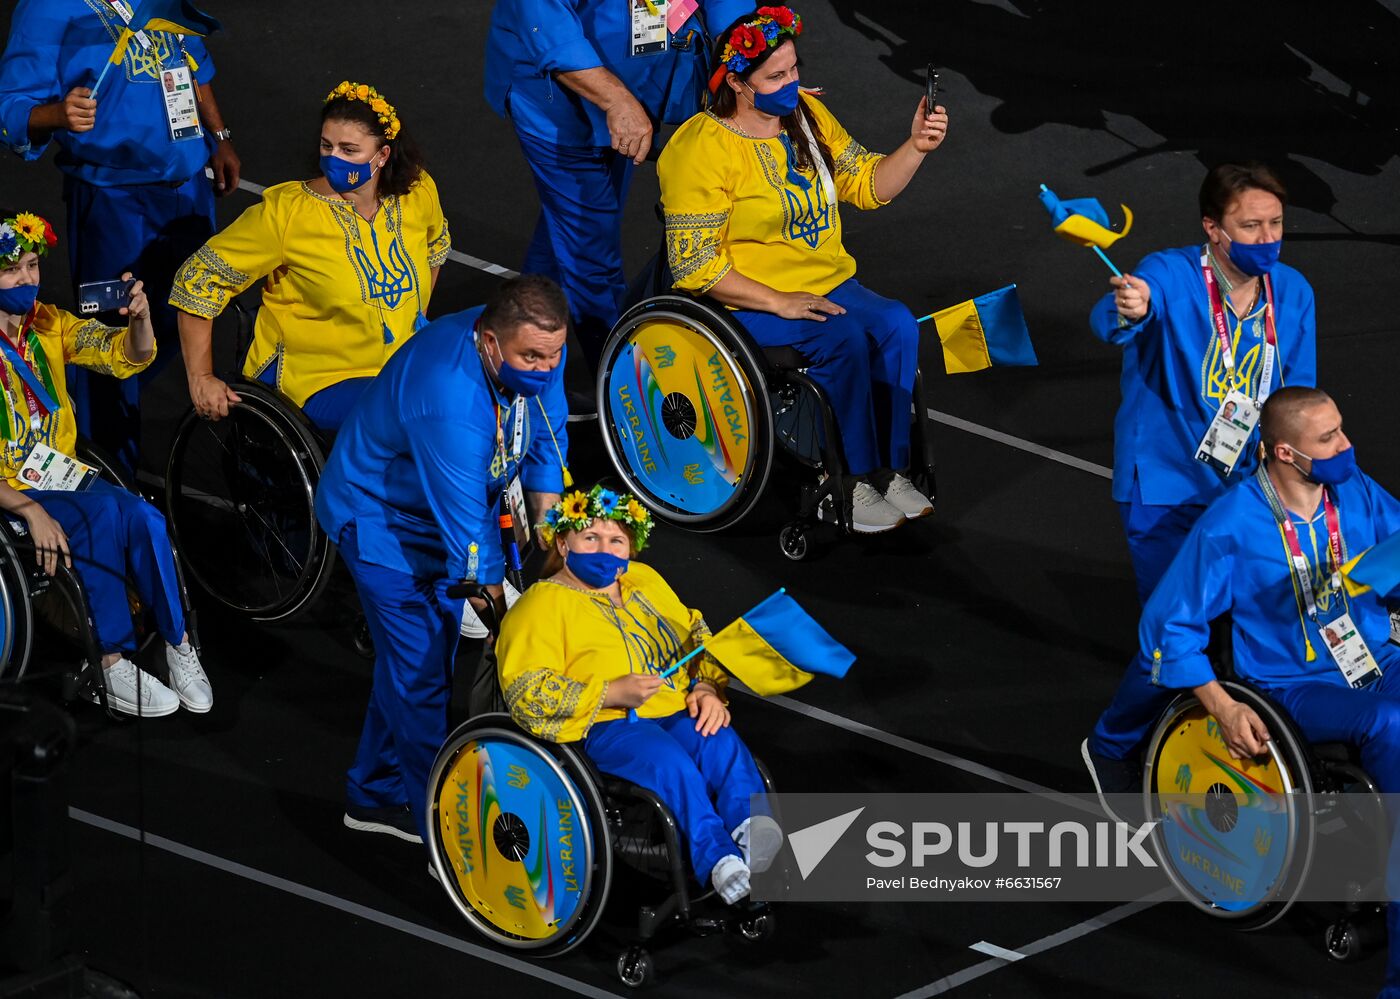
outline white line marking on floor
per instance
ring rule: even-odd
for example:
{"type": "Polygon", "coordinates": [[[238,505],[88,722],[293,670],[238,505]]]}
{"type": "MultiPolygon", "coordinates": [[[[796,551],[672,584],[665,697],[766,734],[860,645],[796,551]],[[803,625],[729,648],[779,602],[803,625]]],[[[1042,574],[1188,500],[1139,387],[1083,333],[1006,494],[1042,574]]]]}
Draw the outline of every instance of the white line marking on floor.
{"type": "MultiPolygon", "coordinates": [[[[1111,479],[1113,471],[1109,468],[957,417],[930,409],[927,415],[936,422],[1001,443],[1098,476],[1111,479]]],[[[495,276],[509,278],[518,276],[518,272],[486,260],[455,250],[449,250],[448,259],[495,276]]],[[[241,178],[238,186],[242,190],[261,196],[267,187],[241,178]]],[[[213,170],[206,168],[206,177],[213,178],[213,170]]]]}
{"type": "Polygon", "coordinates": [[[928,417],[936,422],[1019,449],[1104,478],[1112,479],[1112,469],[984,426],[929,408],[928,417]]]}
{"type": "Polygon", "coordinates": [[[980,941],[971,945],[969,949],[983,954],[990,957],[997,958],[1007,962],[1014,962],[1024,959],[1026,955],[1018,952],[1003,948],[986,941],[980,941]]]}
{"type": "MultiPolygon", "coordinates": [[[[529,976],[574,993],[594,999],[617,999],[620,995],[549,970],[540,964],[509,956],[441,932],[206,852],[157,835],[145,834],[144,844],[224,872],[337,910],[357,918],[399,931],[414,937],[529,976]]],[[[125,838],[142,841],[141,832],[135,828],[71,806],[68,813],[71,819],[125,838]]]]}
{"type": "MultiPolygon", "coordinates": [[[[1075,940],[1144,911],[1158,904],[1178,897],[1174,889],[1167,888],[1132,902],[1120,905],[1101,914],[1025,945],[1014,952],[1020,959],[1034,956],[1075,940]]],[[[1010,965],[1012,960],[998,956],[984,961],[918,989],[904,993],[896,999],[923,999],[944,994],[971,981],[1010,965]]]]}

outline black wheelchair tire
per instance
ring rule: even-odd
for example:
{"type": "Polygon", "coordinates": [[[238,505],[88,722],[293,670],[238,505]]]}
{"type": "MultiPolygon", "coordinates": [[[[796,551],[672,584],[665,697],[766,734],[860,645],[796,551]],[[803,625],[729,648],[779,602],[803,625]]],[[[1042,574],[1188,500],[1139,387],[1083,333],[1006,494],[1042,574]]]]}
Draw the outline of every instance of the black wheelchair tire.
{"type": "Polygon", "coordinates": [[[631,492],[663,521],[693,532],[707,533],[722,530],[739,522],[752,511],[762,497],[771,472],[776,441],[773,415],[761,357],[746,330],[722,308],[686,295],[668,294],[645,300],[626,312],[613,328],[603,348],[599,361],[596,389],[600,426],[610,461],[631,492]],[[630,335],[646,322],[668,318],[709,338],[725,350],[748,384],[751,440],[747,465],[740,475],[741,486],[716,509],[702,513],[688,512],[656,493],[628,467],[621,444],[619,421],[612,412],[608,382],[614,358],[627,342],[630,335]]]}
{"type": "Polygon", "coordinates": [[[456,909],[479,934],[498,946],[529,953],[537,957],[556,957],[574,949],[585,941],[601,921],[607,902],[613,874],[613,845],[607,818],[607,805],[591,765],[576,745],[545,742],[524,734],[506,713],[487,713],[467,721],[450,734],[435,759],[427,785],[428,849],[439,880],[456,909]],[[592,858],[578,910],[559,934],[543,939],[522,939],[488,922],[454,889],[439,835],[438,803],[441,789],[457,756],[470,742],[488,738],[498,739],[531,749],[548,765],[569,778],[586,803],[592,858]]]}
{"type": "Polygon", "coordinates": [[[32,547],[29,553],[21,552],[17,546],[17,538],[8,522],[0,517],[0,624],[5,629],[0,637],[0,682],[17,682],[23,678],[28,668],[32,654],[35,628],[33,605],[34,594],[29,573],[23,559],[33,560],[32,547]]]}
{"type": "Polygon", "coordinates": [[[206,424],[193,409],[187,412],[177,429],[166,468],[165,499],[171,536],[193,583],[217,603],[256,622],[286,621],[308,608],[327,586],[336,559],[331,541],[314,521],[314,491],[325,463],[325,448],[314,426],[286,399],[263,384],[237,380],[229,385],[243,400],[230,408],[264,425],[284,443],[295,464],[296,489],[305,502],[312,535],[305,564],[289,591],[261,601],[241,599],[220,585],[215,569],[190,556],[190,528],[179,521],[185,475],[183,464],[195,434],[206,424]]]}
{"type": "MultiPolygon", "coordinates": [[[[1316,827],[1314,817],[1307,807],[1298,807],[1294,839],[1289,848],[1291,855],[1284,865],[1285,873],[1279,887],[1266,899],[1251,907],[1237,911],[1224,909],[1200,897],[1181,881],[1173,864],[1163,861],[1162,869],[1182,897],[1198,911],[1240,930],[1260,930],[1275,923],[1289,911],[1306,880],[1311,867],[1316,827]]],[[[1311,753],[1294,726],[1270,701],[1246,685],[1227,680],[1220,683],[1234,699],[1249,706],[1258,714],[1273,737],[1268,750],[1290,782],[1284,789],[1285,794],[1309,801],[1315,789],[1311,753]]],[[[1144,765],[1143,782],[1144,810],[1149,819],[1157,817],[1154,784],[1158,760],[1166,738],[1182,715],[1201,706],[1194,694],[1187,693],[1175,699],[1164,712],[1152,733],[1144,765]]],[[[1150,838],[1158,858],[1166,858],[1167,852],[1160,822],[1153,826],[1150,838]]]]}

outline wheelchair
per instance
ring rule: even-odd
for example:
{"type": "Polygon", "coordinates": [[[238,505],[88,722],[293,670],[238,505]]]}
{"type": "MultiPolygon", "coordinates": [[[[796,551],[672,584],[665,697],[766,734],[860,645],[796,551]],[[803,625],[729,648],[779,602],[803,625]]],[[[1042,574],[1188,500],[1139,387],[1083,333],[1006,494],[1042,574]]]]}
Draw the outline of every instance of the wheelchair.
{"type": "MultiPolygon", "coordinates": [[[[647,294],[674,284],[663,252],[634,284],[630,299],[642,299],[625,312],[608,336],[600,356],[596,389],[600,424],[609,458],[628,488],[662,520],[690,531],[713,532],[735,525],[754,509],[765,491],[779,447],[804,474],[796,516],[779,531],[780,548],[787,558],[801,561],[810,553],[809,537],[817,520],[829,521],[848,534],[853,529],[840,438],[828,396],[808,373],[809,360],[792,347],[759,348],[730,310],[712,300],[679,293],[647,294]]],[[[913,387],[910,479],[926,495],[933,499],[936,487],[931,427],[921,371],[913,387]]]]}
{"type": "MultiPolygon", "coordinates": [[[[1149,834],[1169,881],[1192,906],[1212,919],[1241,930],[1257,930],[1277,922],[1292,907],[1307,883],[1321,836],[1343,836],[1341,847],[1358,860],[1356,894],[1384,867],[1389,845],[1389,823],[1375,784],[1360,766],[1355,748],[1341,743],[1308,743],[1286,712],[1259,689],[1238,680],[1220,681],[1229,694],[1258,713],[1273,738],[1263,756],[1248,760],[1231,759],[1217,723],[1192,693],[1179,696],[1163,714],[1150,739],[1142,780],[1146,818],[1159,820],[1149,834]]],[[[1357,959],[1386,938],[1383,917],[1378,904],[1346,901],[1340,915],[1326,929],[1324,942],[1330,958],[1344,961],[1357,959]]]]}
{"type": "MultiPolygon", "coordinates": [[[[668,886],[669,892],[660,902],[640,906],[635,937],[616,959],[618,978],[631,988],[652,982],[657,972],[646,946],[668,927],[679,927],[699,936],[728,933],[745,942],[768,940],[776,930],[776,916],[768,904],[749,901],[710,915],[700,908],[715,892],[697,892],[691,882],[687,853],[676,818],[656,794],[631,782],[600,772],[578,745],[546,742],[524,733],[504,710],[493,659],[485,656],[478,679],[486,700],[475,703],[498,709],[475,715],[452,732],[439,752],[428,780],[428,846],[436,875],[458,911],[477,932],[499,946],[545,958],[563,954],[582,944],[601,922],[620,864],[668,886]]],[[[755,758],[767,794],[775,793],[769,771],[755,758]]]]}
{"type": "MultiPolygon", "coordinates": [[[[93,691],[106,710],[106,688],[101,679],[102,655],[86,591],[76,571],[60,562],[52,578],[37,565],[25,523],[16,517],[0,516],[0,630],[0,683],[17,683],[34,674],[29,673],[47,631],[81,650],[81,666],[61,671],[63,698],[70,701],[93,691]]],[[[80,436],[75,449],[77,459],[96,468],[103,481],[137,494],[135,483],[122,466],[98,446],[80,436]]],[[[158,637],[146,620],[147,614],[134,590],[128,590],[139,647],[144,649],[158,637]]],[[[180,567],[179,550],[171,540],[190,642],[199,649],[197,624],[180,567]]]]}
{"type": "MultiPolygon", "coordinates": [[[[216,422],[204,420],[191,408],[178,424],[165,471],[165,505],[171,527],[192,581],[219,605],[259,622],[287,620],[307,609],[326,588],[336,559],[331,541],[315,521],[314,495],[331,443],[292,402],[265,384],[238,377],[227,382],[243,401],[230,407],[229,417],[216,422]]],[[[237,300],[232,308],[238,322],[238,358],[242,357],[251,339],[254,312],[237,300]]]]}

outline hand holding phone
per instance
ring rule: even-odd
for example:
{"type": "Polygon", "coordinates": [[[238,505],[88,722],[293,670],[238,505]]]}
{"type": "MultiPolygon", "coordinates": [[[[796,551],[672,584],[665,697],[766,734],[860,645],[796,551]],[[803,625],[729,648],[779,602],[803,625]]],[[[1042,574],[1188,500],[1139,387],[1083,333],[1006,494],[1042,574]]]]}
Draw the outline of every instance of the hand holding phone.
{"type": "Polygon", "coordinates": [[[118,280],[99,281],[80,284],[78,291],[79,311],[81,315],[87,316],[109,311],[115,311],[129,306],[131,301],[131,290],[135,283],[135,280],[118,280]]]}

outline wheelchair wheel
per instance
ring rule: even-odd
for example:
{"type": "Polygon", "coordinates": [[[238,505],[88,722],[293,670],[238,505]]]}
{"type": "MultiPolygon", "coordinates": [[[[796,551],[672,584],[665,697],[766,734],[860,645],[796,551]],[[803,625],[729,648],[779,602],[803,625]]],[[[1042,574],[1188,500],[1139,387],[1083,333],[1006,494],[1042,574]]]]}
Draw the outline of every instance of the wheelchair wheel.
{"type": "Polygon", "coordinates": [[[1266,755],[1252,760],[1234,761],[1227,750],[1218,724],[1193,695],[1180,696],[1164,714],[1151,740],[1143,778],[1148,820],[1160,819],[1150,834],[1168,880],[1198,909],[1242,929],[1259,929],[1276,921],[1288,910],[1307,876],[1314,846],[1314,818],[1306,803],[1313,787],[1307,752],[1289,721],[1262,696],[1242,685],[1225,682],[1231,696],[1255,709],[1273,736],[1266,755]]]}
{"type": "Polygon", "coordinates": [[[506,714],[486,714],[465,723],[450,736],[436,759],[429,781],[429,850],[442,882],[457,909],[480,933],[497,944],[546,956],[561,954],[582,943],[600,920],[611,882],[612,856],[604,799],[586,764],[573,747],[541,742],[522,733],[506,714]]]}
{"type": "Polygon", "coordinates": [[[191,409],[178,428],[167,467],[166,500],[172,535],[195,584],[220,604],[259,621],[283,620],[306,608],[325,587],[335,558],[330,540],[315,522],[314,491],[325,461],[322,444],[308,421],[276,393],[256,383],[240,382],[232,386],[242,399],[222,421],[205,421],[191,409]]]}
{"type": "Polygon", "coordinates": [[[19,533],[8,517],[0,517],[0,628],[0,682],[16,682],[22,679],[28,667],[33,650],[34,624],[33,600],[35,593],[35,581],[29,567],[34,564],[32,550],[22,551],[18,549],[19,533]]]}
{"type": "Polygon", "coordinates": [[[597,388],[604,439],[611,461],[631,491],[665,521],[696,531],[715,531],[739,522],[759,501],[771,469],[774,441],[773,418],[758,353],[744,330],[726,311],[686,296],[664,295],[640,303],[621,318],[605,344],[600,361],[597,388]]]}

